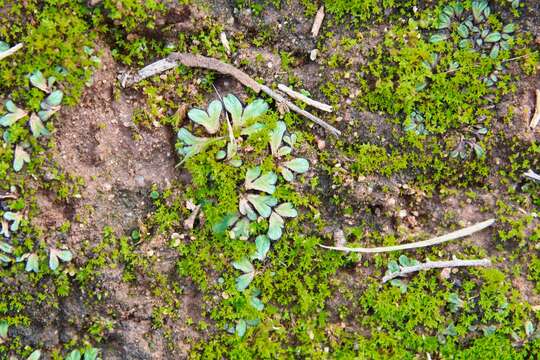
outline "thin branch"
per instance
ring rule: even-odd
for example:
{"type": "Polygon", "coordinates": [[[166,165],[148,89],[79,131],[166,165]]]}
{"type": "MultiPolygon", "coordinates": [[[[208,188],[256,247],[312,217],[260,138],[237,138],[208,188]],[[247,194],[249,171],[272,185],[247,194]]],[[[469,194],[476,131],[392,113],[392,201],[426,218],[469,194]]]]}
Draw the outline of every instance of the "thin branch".
{"type": "Polygon", "coordinates": [[[20,43],[3,52],[0,52],[0,60],[12,55],[23,47],[23,43],[20,43]]]}
{"type": "Polygon", "coordinates": [[[341,135],[341,132],[339,130],[325,122],[321,119],[310,113],[300,108],[296,105],[268,87],[261,84],[261,90],[271,97],[279,103],[283,103],[291,110],[307,118],[317,124],[323,127],[332,133],[337,136],[341,135]]]}
{"type": "Polygon", "coordinates": [[[382,282],[383,283],[398,277],[403,277],[408,274],[424,270],[427,270],[437,268],[450,268],[457,267],[480,266],[491,266],[491,260],[486,258],[487,259],[461,260],[457,259],[449,261],[438,261],[432,262],[430,261],[413,266],[401,267],[400,271],[392,273],[388,273],[383,277],[382,282]]]}
{"type": "Polygon", "coordinates": [[[318,35],[323,21],[325,16],[324,6],[321,6],[318,10],[315,17],[312,27],[311,32],[313,37],[316,38],[318,35]]]}
{"type": "Polygon", "coordinates": [[[535,112],[531,120],[530,127],[534,130],[540,121],[540,90],[538,89],[536,89],[536,103],[535,112]]]}
{"type": "Polygon", "coordinates": [[[529,169],[528,171],[523,174],[523,176],[527,177],[540,182],[540,175],[534,172],[533,170],[529,169]]]}
{"type": "Polygon", "coordinates": [[[378,253],[395,251],[412,249],[426,247],[440,244],[449,241],[465,237],[491,226],[495,221],[495,219],[490,219],[471,226],[440,236],[427,240],[418,242],[386,247],[364,248],[336,247],[322,245],[318,245],[327,249],[349,252],[370,253],[378,253]]]}
{"type": "Polygon", "coordinates": [[[232,76],[244,85],[248,87],[257,93],[264,92],[278,102],[284,104],[291,110],[305,117],[328,130],[335,135],[341,135],[340,131],[309,112],[301,109],[293,103],[268,87],[257,82],[247,74],[231,65],[216,59],[187,53],[171,53],[168,57],[153,63],[141,69],[135,74],[125,74],[121,81],[122,87],[129,87],[136,83],[152,76],[173,68],[181,64],[188,67],[195,67],[209,69],[223,74],[232,76]]]}
{"type": "Polygon", "coordinates": [[[283,84],[278,84],[278,89],[284,92],[291,97],[299,100],[313,107],[326,112],[333,112],[332,106],[320,102],[312,99],[290,88],[283,84]]]}
{"type": "Polygon", "coordinates": [[[525,58],[529,56],[529,54],[525,54],[520,56],[519,56],[503,60],[501,61],[504,63],[513,61],[518,60],[522,58],[525,58]]]}

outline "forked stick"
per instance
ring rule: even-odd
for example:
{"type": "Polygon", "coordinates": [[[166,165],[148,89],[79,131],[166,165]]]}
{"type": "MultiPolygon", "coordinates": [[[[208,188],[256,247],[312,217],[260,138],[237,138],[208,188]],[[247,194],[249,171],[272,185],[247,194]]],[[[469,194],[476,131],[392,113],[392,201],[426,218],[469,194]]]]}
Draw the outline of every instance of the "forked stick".
{"type": "Polygon", "coordinates": [[[471,226],[440,236],[428,240],[406,244],[386,247],[364,248],[336,247],[331,246],[319,245],[324,248],[329,249],[348,252],[369,253],[378,253],[412,249],[426,247],[440,244],[449,241],[465,237],[491,226],[495,221],[495,219],[490,219],[471,226]]]}
{"type": "Polygon", "coordinates": [[[312,114],[306,111],[301,109],[293,103],[268,87],[257,82],[247,74],[233,66],[216,59],[187,53],[180,53],[176,52],[171,54],[166,58],[153,63],[141,69],[135,74],[127,74],[122,78],[121,83],[123,87],[128,87],[147,78],[173,68],[181,64],[188,67],[198,67],[213,70],[219,73],[232,76],[244,85],[248,87],[257,93],[264,92],[278,102],[284,104],[291,110],[307,118],[328,130],[333,134],[337,136],[342,134],[339,130],[312,114]]]}
{"type": "Polygon", "coordinates": [[[456,267],[479,266],[487,266],[491,265],[491,260],[486,258],[487,259],[461,260],[457,259],[449,261],[436,261],[432,262],[430,261],[416,265],[403,267],[400,267],[400,271],[392,273],[388,273],[383,277],[382,282],[383,283],[398,277],[402,277],[408,274],[419,271],[437,268],[451,268],[456,267]]]}

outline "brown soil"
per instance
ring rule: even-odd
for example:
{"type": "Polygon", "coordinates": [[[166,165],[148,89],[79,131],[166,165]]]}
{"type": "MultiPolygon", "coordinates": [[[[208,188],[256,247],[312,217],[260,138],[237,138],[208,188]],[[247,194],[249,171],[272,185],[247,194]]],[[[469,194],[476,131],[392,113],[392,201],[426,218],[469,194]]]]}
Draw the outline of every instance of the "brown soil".
{"type": "MultiPolygon", "coordinates": [[[[175,156],[173,135],[170,129],[161,127],[146,131],[135,126],[132,119],[133,111],[141,105],[137,95],[133,96],[123,93],[117,98],[113,96],[118,68],[106,44],[100,44],[102,67],[93,75],[93,85],[87,88],[79,104],[75,107],[63,109],[60,115],[55,136],[58,146],[53,158],[67,173],[81,177],[86,182],[77,201],[67,204],[55,203],[45,192],[38,195],[41,212],[36,218],[42,228],[56,228],[68,219],[74,223],[66,242],[78,257],[84,243],[95,244],[100,243],[103,226],[110,226],[118,236],[126,234],[147,216],[151,208],[149,194],[153,184],[163,190],[178,178],[179,171],[175,167],[177,160],[175,156]]],[[[186,358],[189,345],[184,341],[198,337],[185,325],[187,317],[198,318],[201,311],[193,304],[197,298],[195,291],[186,284],[183,298],[177,321],[170,326],[175,330],[168,341],[163,331],[152,331],[151,314],[154,307],[161,305],[151,294],[145,282],[126,284],[122,279],[122,269],[107,269],[100,277],[99,282],[103,300],[98,304],[89,305],[84,294],[67,298],[59,313],[48,319],[81,319],[76,323],[62,328],[62,334],[43,330],[57,339],[43,342],[52,346],[58,343],[59,337],[67,341],[83,330],[89,315],[99,313],[104,322],[115,321],[114,330],[106,334],[106,345],[102,350],[104,359],[149,359],[186,358]],[[176,345],[172,348],[167,347],[170,342],[176,345]]],[[[139,249],[144,252],[152,252],[158,260],[156,266],[162,274],[175,274],[174,261],[166,240],[156,237],[139,249]]],[[[85,260],[76,258],[76,263],[85,260]]]]}

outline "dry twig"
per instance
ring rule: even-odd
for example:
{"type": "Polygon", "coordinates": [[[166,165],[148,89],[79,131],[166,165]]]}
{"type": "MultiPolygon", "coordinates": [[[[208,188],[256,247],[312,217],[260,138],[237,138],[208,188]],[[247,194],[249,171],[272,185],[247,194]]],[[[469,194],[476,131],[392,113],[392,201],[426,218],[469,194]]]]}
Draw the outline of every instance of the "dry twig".
{"type": "Polygon", "coordinates": [[[24,44],[20,43],[3,52],[0,52],[0,60],[12,55],[23,47],[23,45],[24,44]]]}
{"type": "Polygon", "coordinates": [[[230,45],[225,32],[221,32],[220,35],[220,40],[226,51],[229,56],[231,54],[231,50],[230,45]]]}
{"type": "Polygon", "coordinates": [[[533,170],[529,169],[528,171],[523,174],[523,176],[527,177],[540,182],[540,175],[534,172],[533,170]]]}
{"type": "Polygon", "coordinates": [[[301,109],[293,103],[268,87],[257,82],[247,74],[233,66],[216,59],[187,53],[171,53],[168,57],[153,63],[141,69],[135,74],[125,74],[121,81],[122,87],[128,87],[142,80],[165,71],[173,68],[181,64],[188,67],[198,67],[213,70],[222,74],[229,75],[233,77],[243,84],[258,94],[261,90],[279,103],[286,105],[289,109],[307,118],[328,130],[335,135],[342,135],[339,130],[312,114],[306,111],[301,109]]]}
{"type": "Polygon", "coordinates": [[[402,277],[408,274],[419,271],[437,268],[450,268],[457,267],[480,266],[487,266],[491,265],[491,260],[486,258],[487,259],[462,260],[456,259],[449,261],[436,261],[432,262],[430,261],[416,265],[411,266],[401,267],[399,272],[388,273],[383,277],[382,282],[383,283],[398,277],[402,277]]]}
{"type": "Polygon", "coordinates": [[[278,89],[284,92],[291,97],[299,100],[313,107],[326,112],[333,112],[332,106],[320,102],[312,99],[290,88],[283,84],[278,84],[278,89]]]}
{"type": "Polygon", "coordinates": [[[538,89],[536,89],[536,105],[535,112],[531,120],[530,127],[534,130],[540,121],[540,90],[538,89]]]}
{"type": "Polygon", "coordinates": [[[323,21],[325,16],[324,6],[321,6],[318,10],[315,17],[312,27],[311,32],[313,37],[316,38],[318,35],[323,21]]]}
{"type": "Polygon", "coordinates": [[[348,252],[371,253],[378,253],[412,249],[436,245],[449,241],[465,237],[491,226],[495,221],[495,219],[490,219],[471,226],[440,236],[427,240],[418,242],[386,247],[364,248],[336,247],[332,246],[318,245],[324,248],[329,249],[348,252]]]}

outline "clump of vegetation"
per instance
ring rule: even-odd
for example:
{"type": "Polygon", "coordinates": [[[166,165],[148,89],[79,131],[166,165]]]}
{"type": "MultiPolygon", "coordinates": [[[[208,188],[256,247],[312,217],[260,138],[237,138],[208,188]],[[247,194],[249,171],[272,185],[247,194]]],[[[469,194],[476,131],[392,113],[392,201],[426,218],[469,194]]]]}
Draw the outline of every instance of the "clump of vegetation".
{"type": "MultiPolygon", "coordinates": [[[[230,198],[223,202],[209,197],[196,199],[203,207],[203,212],[208,216],[213,212],[224,213],[223,217],[210,224],[213,234],[227,234],[230,238],[245,241],[256,235],[254,253],[232,262],[233,267],[244,273],[235,279],[237,291],[246,291],[257,273],[251,261],[264,261],[270,248],[270,240],[278,240],[282,236],[286,218],[295,218],[299,214],[291,202],[280,203],[274,195],[279,188],[278,177],[273,169],[277,169],[287,183],[294,180],[294,175],[308,172],[309,166],[307,159],[290,157],[297,138],[296,134],[286,134],[287,128],[283,121],[263,121],[268,110],[268,104],[262,99],[254,100],[244,108],[236,96],[229,94],[221,100],[215,100],[210,103],[207,110],[193,109],[188,112],[188,117],[215,137],[197,137],[184,127],[178,131],[178,150],[187,166],[194,176],[201,175],[201,171],[209,166],[208,159],[212,158],[219,163],[245,172],[243,186],[236,185],[236,176],[227,179],[227,189],[237,194],[226,194],[230,198]],[[266,234],[261,234],[261,226],[266,222],[266,234]],[[237,199],[237,206],[231,207],[231,199],[237,199]],[[223,106],[227,110],[224,121],[222,117],[223,106]],[[222,121],[226,124],[225,129],[220,128],[222,121]],[[196,165],[197,159],[203,163],[196,165]]],[[[243,335],[249,322],[242,318],[242,322],[236,325],[236,332],[243,335]]],[[[208,190],[201,188],[199,192],[208,190]]]]}

